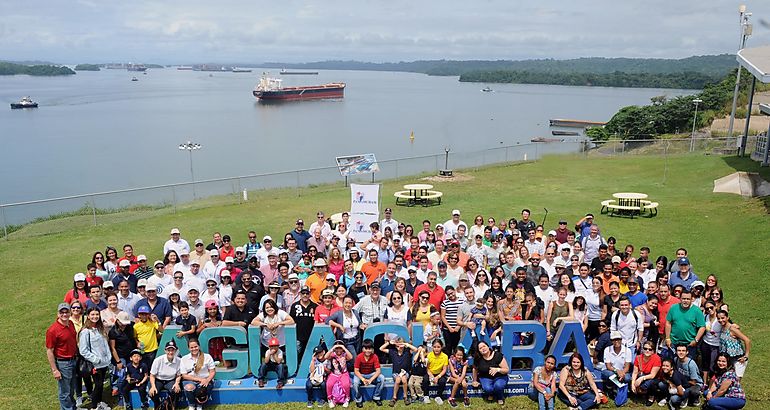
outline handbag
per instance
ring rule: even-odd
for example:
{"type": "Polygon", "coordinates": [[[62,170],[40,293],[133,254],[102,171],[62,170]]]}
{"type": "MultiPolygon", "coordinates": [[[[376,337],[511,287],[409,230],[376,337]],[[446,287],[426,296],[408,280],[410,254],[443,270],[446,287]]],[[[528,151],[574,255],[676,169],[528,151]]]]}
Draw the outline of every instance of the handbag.
{"type": "MultiPolygon", "coordinates": [[[[94,365],[89,361],[79,355],[78,369],[81,375],[90,375],[94,370],[94,365]]],[[[90,339],[90,333],[87,334],[88,342],[88,349],[90,353],[92,351],[90,339]]]]}

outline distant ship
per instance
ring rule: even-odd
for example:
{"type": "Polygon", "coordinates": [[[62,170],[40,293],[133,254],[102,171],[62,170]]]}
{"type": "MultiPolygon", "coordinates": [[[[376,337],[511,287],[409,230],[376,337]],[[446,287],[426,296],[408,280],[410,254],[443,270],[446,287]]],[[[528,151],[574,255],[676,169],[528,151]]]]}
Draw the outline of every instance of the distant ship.
{"type": "Polygon", "coordinates": [[[493,90],[488,86],[484,88],[480,91],[487,92],[492,92],[493,90]]]}
{"type": "Polygon", "coordinates": [[[231,69],[233,73],[248,73],[252,72],[252,69],[235,67],[231,69]]]}
{"type": "Polygon", "coordinates": [[[287,71],[286,69],[282,69],[280,72],[281,75],[318,75],[318,71],[287,71]]]}
{"type": "Polygon", "coordinates": [[[184,71],[192,71],[193,69],[193,67],[191,66],[179,66],[178,65],[177,70],[184,71]]]}
{"type": "Polygon", "coordinates": [[[571,131],[565,131],[557,130],[553,130],[552,133],[552,135],[557,136],[579,136],[580,134],[579,132],[571,131]]]}
{"type": "Polygon", "coordinates": [[[264,101],[308,100],[309,99],[325,99],[344,98],[345,83],[333,83],[311,86],[283,87],[281,84],[283,80],[268,77],[267,74],[263,74],[258,84],[253,91],[253,95],[258,99],[264,101]]]}
{"type": "Polygon", "coordinates": [[[12,110],[13,109],[34,108],[38,108],[38,103],[31,100],[32,99],[28,96],[21,98],[20,102],[10,104],[12,110]]]}
{"type": "Polygon", "coordinates": [[[134,82],[139,81],[137,77],[132,77],[131,81],[134,82]]]}
{"type": "Polygon", "coordinates": [[[143,72],[147,70],[147,69],[148,68],[141,64],[133,64],[129,63],[126,67],[127,71],[130,71],[143,72]]]}

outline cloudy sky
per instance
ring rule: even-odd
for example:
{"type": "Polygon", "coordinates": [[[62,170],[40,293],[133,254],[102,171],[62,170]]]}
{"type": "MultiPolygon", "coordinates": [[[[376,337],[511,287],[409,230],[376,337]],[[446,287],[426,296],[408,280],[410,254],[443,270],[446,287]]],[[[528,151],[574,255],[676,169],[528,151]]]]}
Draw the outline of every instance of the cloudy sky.
{"type": "MultiPolygon", "coordinates": [[[[24,1],[9,0],[0,2],[0,59],[21,60],[45,60],[63,63],[128,61],[164,64],[206,62],[258,63],[268,61],[297,62],[333,59],[350,59],[379,62],[424,59],[494,59],[569,58],[595,56],[654,57],[677,58],[702,54],[735,53],[739,41],[738,8],[740,1],[720,0],[560,0],[556,1],[476,0],[411,1],[393,0],[262,1],[258,0],[177,1],[49,0],[24,1]]],[[[770,21],[770,1],[745,1],[756,25],[748,46],[770,44],[770,28],[757,23],[762,19],[770,21]]]]}

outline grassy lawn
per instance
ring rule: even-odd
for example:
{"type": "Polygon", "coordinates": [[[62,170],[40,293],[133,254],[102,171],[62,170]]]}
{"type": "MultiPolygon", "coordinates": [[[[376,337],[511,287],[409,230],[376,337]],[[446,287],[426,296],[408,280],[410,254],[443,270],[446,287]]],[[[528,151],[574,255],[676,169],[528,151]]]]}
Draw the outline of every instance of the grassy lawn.
{"type": "MultiPolygon", "coordinates": [[[[620,191],[643,192],[661,204],[657,218],[610,218],[599,214],[596,220],[605,235],[615,235],[619,245],[651,246],[652,254],[672,256],[677,246],[688,248],[696,273],[703,278],[710,273],[718,274],[734,319],[754,342],[744,383],[750,399],[748,408],[760,409],[770,405],[770,382],[761,377],[760,365],[768,363],[769,348],[763,342],[770,334],[765,307],[767,290],[755,284],[766,284],[770,278],[769,258],[770,226],[767,202],[733,195],[712,193],[713,180],[739,170],[759,170],[758,165],[748,160],[693,154],[668,157],[664,180],[665,158],[656,156],[632,156],[608,158],[550,157],[538,162],[486,168],[462,172],[471,177],[468,181],[433,182],[437,189],[445,193],[442,205],[428,208],[394,207],[394,218],[418,226],[425,217],[435,223],[447,220],[452,209],[461,209],[465,221],[470,223],[476,213],[501,219],[519,215],[521,208],[530,208],[537,223],[542,221],[545,207],[549,211],[546,228],[554,227],[561,216],[573,222],[589,211],[598,214],[600,201],[620,191]]],[[[300,197],[294,189],[251,192],[247,203],[240,204],[231,197],[213,198],[179,207],[175,214],[171,209],[126,212],[99,217],[100,225],[92,226],[90,216],[53,220],[25,227],[0,244],[0,282],[7,291],[0,309],[0,340],[5,348],[0,351],[0,409],[31,409],[58,408],[55,386],[44,356],[44,332],[55,318],[55,307],[71,284],[73,272],[84,271],[93,251],[132,242],[137,253],[146,254],[150,260],[160,259],[163,244],[171,227],[179,227],[188,242],[200,237],[208,241],[215,230],[232,235],[235,244],[244,244],[249,229],[278,238],[291,229],[298,216],[311,221],[319,208],[329,214],[348,208],[350,191],[339,184],[302,189],[300,197]]],[[[383,204],[393,206],[392,193],[417,178],[383,182],[383,204]]],[[[304,409],[304,404],[270,405],[274,409],[304,409]]],[[[532,407],[524,398],[508,401],[516,407],[532,407]]],[[[474,406],[497,408],[477,401],[474,406]]],[[[238,410],[248,406],[219,406],[238,410]]],[[[770,179],[767,168],[762,170],[765,179],[770,179]]]]}

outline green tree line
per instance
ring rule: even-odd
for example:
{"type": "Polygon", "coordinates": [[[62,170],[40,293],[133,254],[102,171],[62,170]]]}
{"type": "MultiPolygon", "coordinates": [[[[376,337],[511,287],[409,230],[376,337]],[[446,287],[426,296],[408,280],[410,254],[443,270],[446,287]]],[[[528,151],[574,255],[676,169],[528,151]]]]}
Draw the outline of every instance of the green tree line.
{"type": "MultiPolygon", "coordinates": [[[[698,106],[698,114],[695,124],[697,129],[711,124],[714,119],[730,113],[735,84],[736,68],[719,82],[706,84],[700,92],[693,95],[681,96],[669,99],[664,96],[655,97],[651,99],[651,104],[643,106],[627,106],[620,109],[604,127],[598,127],[587,129],[587,135],[593,139],[606,140],[613,136],[623,139],[644,139],[663,134],[685,131],[692,129],[695,111],[693,100],[698,99],[702,101],[698,106]]],[[[741,77],[739,105],[745,105],[747,101],[747,91],[752,78],[751,74],[743,70],[741,77]]]]}
{"type": "Polygon", "coordinates": [[[549,72],[519,71],[498,70],[496,71],[474,71],[462,74],[459,79],[462,82],[540,84],[582,86],[653,88],[702,89],[706,84],[719,81],[723,73],[719,75],[694,72],[664,73],[629,73],[617,71],[610,73],[587,73],[573,72],[569,73],[549,72]]]}
{"type": "Polygon", "coordinates": [[[46,65],[24,65],[5,62],[0,62],[0,75],[9,75],[24,74],[32,76],[51,76],[70,75],[77,74],[69,68],[64,66],[46,65]]]}

